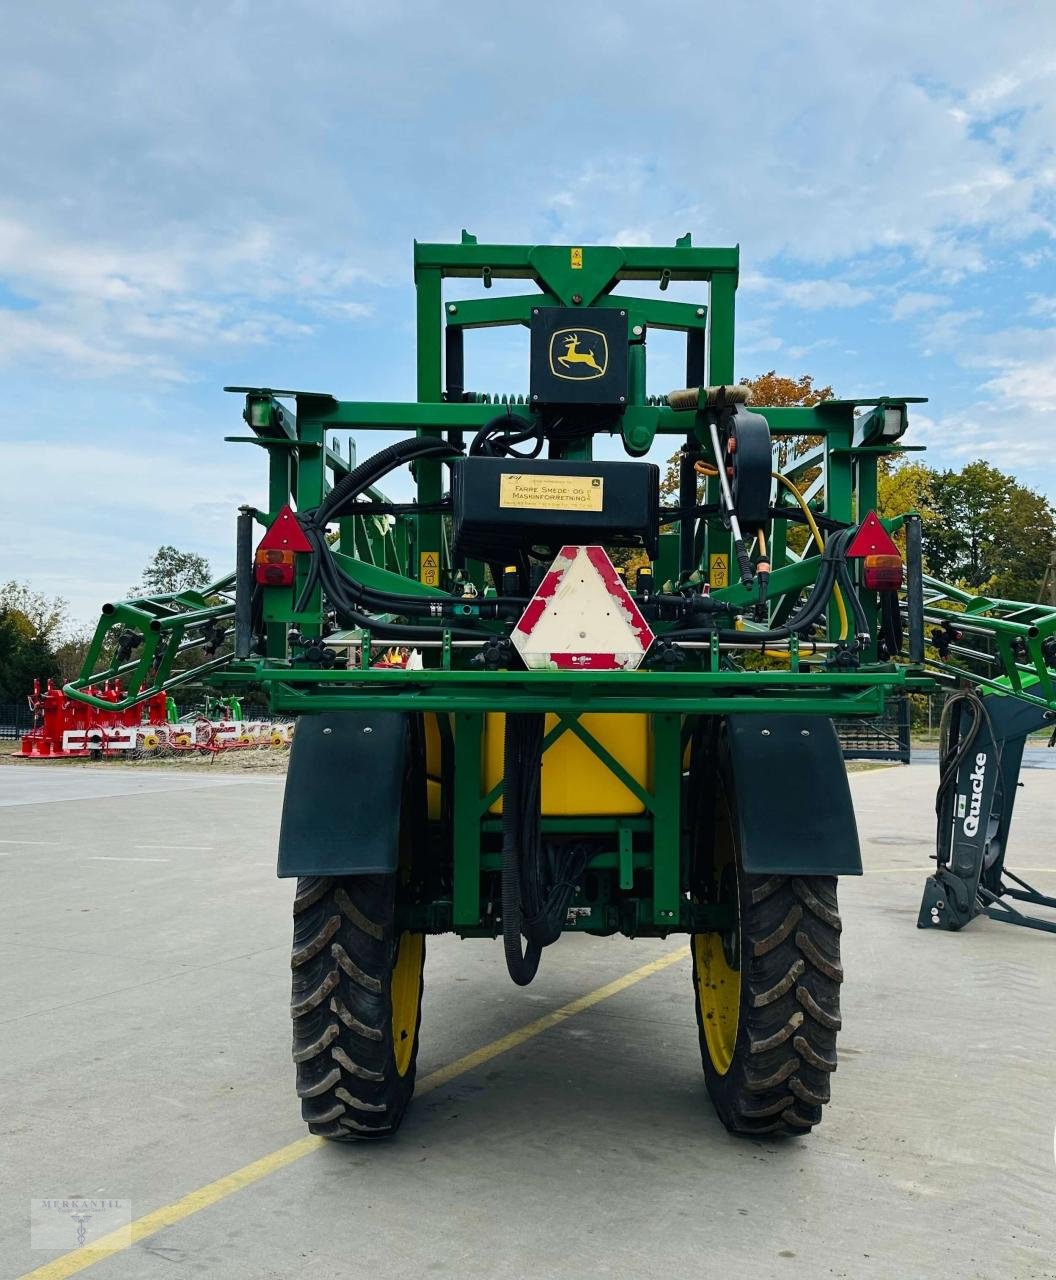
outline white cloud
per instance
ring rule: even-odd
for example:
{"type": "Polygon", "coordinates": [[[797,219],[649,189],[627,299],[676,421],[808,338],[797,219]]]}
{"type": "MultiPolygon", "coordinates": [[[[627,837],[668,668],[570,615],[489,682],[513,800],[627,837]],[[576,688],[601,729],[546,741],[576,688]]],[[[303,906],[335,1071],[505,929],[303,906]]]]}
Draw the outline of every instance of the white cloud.
{"type": "Polygon", "coordinates": [[[1056,320],[1056,294],[1049,295],[1029,294],[1028,315],[1056,320]]]}
{"type": "Polygon", "coordinates": [[[948,305],[948,298],[938,294],[920,291],[907,291],[899,295],[891,311],[892,320],[897,321],[909,318],[915,315],[948,305]]]}
{"type": "Polygon", "coordinates": [[[350,288],[362,289],[373,277],[347,260],[324,264],[315,253],[304,252],[286,262],[275,234],[253,223],[223,234],[181,233],[166,243],[124,247],[106,239],[81,240],[10,217],[0,219],[0,278],[23,303],[16,309],[0,307],[0,362],[43,365],[56,360],[64,377],[72,371],[97,378],[134,372],[168,381],[185,380],[194,354],[229,348],[249,347],[311,336],[314,327],[288,313],[287,307],[345,321],[371,315],[370,305],[346,296],[350,288]]]}

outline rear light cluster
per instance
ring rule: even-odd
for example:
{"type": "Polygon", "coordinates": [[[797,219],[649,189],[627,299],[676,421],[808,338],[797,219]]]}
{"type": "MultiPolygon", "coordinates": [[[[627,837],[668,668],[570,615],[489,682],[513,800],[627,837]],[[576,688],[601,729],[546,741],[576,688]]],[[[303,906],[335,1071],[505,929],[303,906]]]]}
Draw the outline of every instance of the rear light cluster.
{"type": "Polygon", "coordinates": [[[903,580],[903,562],[897,546],[875,513],[869,511],[846,548],[846,557],[862,559],[862,584],[865,589],[875,591],[897,591],[901,589],[903,580]]]}
{"type": "Polygon", "coordinates": [[[257,548],[254,561],[255,580],[258,585],[270,587],[291,587],[295,579],[294,555],[298,552],[311,552],[312,548],[288,503],[280,509],[257,548]]]}
{"type": "Polygon", "coordinates": [[[294,579],[294,552],[287,550],[261,548],[257,550],[255,558],[255,579],[258,584],[264,586],[292,586],[294,579]]]}
{"type": "Polygon", "coordinates": [[[867,589],[876,591],[897,590],[901,589],[903,578],[903,563],[900,555],[877,554],[864,556],[862,575],[863,586],[867,589]]]}

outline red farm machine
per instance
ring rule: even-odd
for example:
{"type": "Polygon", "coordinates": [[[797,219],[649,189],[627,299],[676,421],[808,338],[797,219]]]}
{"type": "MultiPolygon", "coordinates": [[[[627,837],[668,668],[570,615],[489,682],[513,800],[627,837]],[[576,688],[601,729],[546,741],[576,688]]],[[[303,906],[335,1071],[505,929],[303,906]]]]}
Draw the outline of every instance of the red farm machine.
{"type": "Polygon", "coordinates": [[[805,1135],[822,1117],[835,1067],[842,978],[837,878],[862,872],[854,814],[832,716],[877,716],[890,696],[947,686],[958,691],[943,768],[939,855],[919,922],[957,928],[980,910],[1011,910],[1009,898],[1054,904],[1003,873],[1004,848],[1022,739],[1056,709],[1056,608],[969,596],[924,575],[918,515],[877,516],[877,463],[901,455],[912,398],[888,395],[792,408],[751,404],[735,378],[733,329],[738,250],[694,247],[687,235],[671,248],[482,245],[466,233],[459,244],[416,244],[417,399],[410,403],[341,401],[328,394],[243,387],[245,436],[268,455],[267,503],[237,515],[236,573],[201,596],[163,595],[106,606],[82,675],[65,692],[88,706],[129,709],[189,678],[266,691],[273,712],[300,718],[290,762],[278,854],[278,875],[295,878],[292,1011],[297,1090],[311,1132],[335,1139],[375,1138],[397,1130],[414,1089],[426,937],[501,938],[513,981],[530,983],[545,949],[566,933],[689,938],[705,1083],[721,1119],[735,1133],[805,1135]],[[498,398],[465,386],[464,348],[477,329],[508,325],[526,333],[526,386],[498,398]],[[685,336],[685,388],[657,398],[646,394],[647,345],[654,329],[685,336]],[[650,451],[678,449],[678,491],[665,502],[650,451]],[[399,433],[363,462],[340,438],[399,433]],[[409,463],[414,496],[392,501],[380,485],[409,463]],[[142,692],[108,703],[91,686],[120,677],[142,692]],[[666,297],[669,283],[708,286],[694,303],[666,297]],[[173,660],[217,638],[199,665],[177,672],[173,660]]]}

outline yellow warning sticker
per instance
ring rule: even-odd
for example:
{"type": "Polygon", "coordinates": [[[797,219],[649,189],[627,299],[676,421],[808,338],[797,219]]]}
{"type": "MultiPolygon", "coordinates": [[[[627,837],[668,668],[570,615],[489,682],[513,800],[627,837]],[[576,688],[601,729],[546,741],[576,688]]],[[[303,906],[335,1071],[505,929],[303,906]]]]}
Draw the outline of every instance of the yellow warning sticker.
{"type": "Polygon", "coordinates": [[[421,584],[438,588],[440,583],[439,553],[435,552],[427,552],[423,551],[420,555],[420,572],[419,577],[421,584]]]}
{"type": "Polygon", "coordinates": [[[583,265],[583,249],[580,247],[574,247],[570,249],[570,269],[582,269],[583,265]]]}
{"type": "Polygon", "coordinates": [[[538,510],[602,512],[603,508],[603,477],[507,473],[500,476],[499,508],[518,508],[538,510]]]}
{"type": "Polygon", "coordinates": [[[729,557],[725,554],[712,554],[709,558],[709,582],[712,589],[724,588],[729,585],[729,557]]]}

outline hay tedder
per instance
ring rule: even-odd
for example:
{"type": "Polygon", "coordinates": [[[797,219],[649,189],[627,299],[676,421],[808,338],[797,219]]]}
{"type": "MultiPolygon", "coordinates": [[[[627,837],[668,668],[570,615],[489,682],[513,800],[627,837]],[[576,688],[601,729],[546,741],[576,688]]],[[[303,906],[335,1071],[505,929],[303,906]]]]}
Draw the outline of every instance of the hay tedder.
{"type": "Polygon", "coordinates": [[[944,760],[949,816],[922,923],[959,924],[1006,889],[989,847],[976,857],[949,836],[956,821],[1006,833],[1014,785],[982,761],[981,726],[1000,736],[991,706],[1028,708],[1005,736],[1022,737],[1056,708],[1056,609],[970,597],[923,575],[919,517],[877,518],[877,463],[903,452],[909,397],[825,401],[811,408],[752,405],[734,373],[735,249],[592,247],[481,245],[465,232],[459,245],[416,244],[417,400],[411,404],[340,401],[327,394],[243,387],[247,441],[267,451],[267,509],[240,509],[234,575],[201,594],[160,596],[106,606],[82,676],[66,692],[91,702],[90,684],[121,675],[145,697],[187,678],[266,690],[274,713],[300,716],[291,756],[278,853],[278,875],[295,878],[292,1008],[297,1089],[310,1130],[334,1139],[375,1138],[397,1129],[413,1092],[427,934],[502,939],[510,975],[520,985],[533,980],[543,950],[566,933],[690,938],[705,1084],[725,1125],[740,1134],[803,1134],[820,1120],[836,1065],[841,971],[837,876],[862,872],[849,789],[831,716],[877,716],[890,695],[947,684],[961,688],[961,715],[944,760]],[[526,330],[526,389],[497,397],[466,387],[464,351],[475,330],[496,325],[526,330]],[[685,334],[685,388],[657,398],[646,394],[647,342],[654,329],[685,334]],[[349,433],[398,436],[364,461],[335,443],[349,433]],[[678,486],[662,491],[655,450],[678,450],[678,486]],[[379,485],[409,463],[416,490],[395,501],[379,485]],[[669,283],[708,283],[699,303],[665,297],[669,283]],[[450,296],[444,280],[482,284],[474,297],[450,296]],[[212,651],[182,672],[174,659],[204,646],[212,651]]]}

